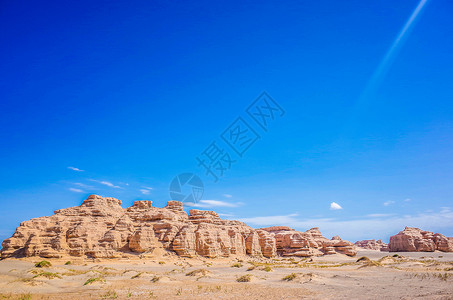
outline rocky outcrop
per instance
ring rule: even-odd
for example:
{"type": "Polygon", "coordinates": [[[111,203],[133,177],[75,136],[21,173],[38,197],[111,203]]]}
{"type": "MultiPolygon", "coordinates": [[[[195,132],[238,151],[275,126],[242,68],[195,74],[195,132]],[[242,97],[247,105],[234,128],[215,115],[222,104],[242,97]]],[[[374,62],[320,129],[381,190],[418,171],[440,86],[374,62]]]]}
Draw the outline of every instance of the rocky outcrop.
{"type": "Polygon", "coordinates": [[[223,220],[213,211],[190,210],[188,215],[183,209],[183,203],[170,200],[164,208],[153,207],[151,201],[137,201],[130,207],[122,209],[120,199],[90,195],[80,206],[56,210],[52,216],[36,218],[21,223],[11,238],[5,240],[2,244],[1,257],[39,256],[49,258],[58,258],[66,256],[101,258],[113,258],[155,253],[172,252],[183,257],[203,256],[213,258],[245,255],[270,258],[277,255],[290,256],[305,256],[338,253],[354,255],[355,251],[352,243],[336,238],[329,240],[323,237],[316,227],[303,233],[287,227],[274,227],[259,229],[254,229],[239,221],[223,220]]]}
{"type": "Polygon", "coordinates": [[[278,255],[285,256],[297,256],[304,257],[317,255],[341,253],[350,256],[354,256],[357,252],[354,245],[351,242],[343,240],[337,236],[330,240],[322,236],[321,231],[316,227],[303,232],[297,231],[285,226],[273,226],[275,227],[261,228],[262,231],[266,231],[274,235],[276,242],[276,250],[278,255]]]}
{"type": "Polygon", "coordinates": [[[409,252],[425,252],[423,251],[432,252],[436,250],[446,252],[453,252],[453,237],[446,237],[438,233],[434,234],[433,232],[425,231],[418,228],[406,227],[404,230],[395,235],[390,237],[389,247],[389,251],[396,252],[394,251],[409,252]]]}
{"type": "Polygon", "coordinates": [[[355,244],[357,247],[368,250],[386,251],[390,251],[389,250],[388,244],[384,243],[380,238],[379,240],[371,239],[372,240],[367,240],[357,241],[355,244]]]}

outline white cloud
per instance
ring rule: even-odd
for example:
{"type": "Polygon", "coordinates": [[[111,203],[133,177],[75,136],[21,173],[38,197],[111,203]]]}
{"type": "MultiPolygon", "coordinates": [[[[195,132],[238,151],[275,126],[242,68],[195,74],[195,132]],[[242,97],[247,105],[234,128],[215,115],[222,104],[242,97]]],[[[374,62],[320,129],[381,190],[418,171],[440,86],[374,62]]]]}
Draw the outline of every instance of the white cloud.
{"type": "Polygon", "coordinates": [[[66,168],[68,168],[68,169],[79,172],[82,172],[85,171],[78,168],[70,166],[66,168]]]}
{"type": "Polygon", "coordinates": [[[412,199],[408,198],[403,201],[407,202],[410,202],[411,200],[412,199]]]}
{"type": "Polygon", "coordinates": [[[340,220],[331,218],[307,219],[303,219],[295,218],[295,214],[276,216],[266,216],[237,219],[248,224],[261,227],[268,226],[288,226],[296,228],[303,231],[313,227],[319,227],[324,236],[328,237],[330,236],[339,235],[343,238],[353,241],[364,239],[378,238],[384,238],[395,234],[404,229],[405,226],[416,227],[426,230],[442,233],[443,230],[451,230],[453,226],[453,211],[442,209],[440,212],[422,213],[414,215],[406,215],[402,216],[394,215],[378,218],[367,218],[344,220],[340,220]]]}
{"type": "Polygon", "coordinates": [[[387,201],[383,203],[384,206],[388,206],[393,204],[396,202],[394,201],[387,201]]]}
{"type": "Polygon", "coordinates": [[[84,191],[80,189],[74,188],[69,188],[70,191],[79,193],[83,193],[84,191]]]}
{"type": "Polygon", "coordinates": [[[140,192],[145,195],[149,195],[150,194],[150,190],[148,189],[140,189],[140,192]]]}
{"type": "Polygon", "coordinates": [[[234,217],[234,215],[232,214],[218,213],[219,216],[224,217],[234,217]]]}
{"type": "Polygon", "coordinates": [[[223,194],[224,197],[228,198],[232,198],[232,195],[228,194],[223,194]]]}
{"type": "Polygon", "coordinates": [[[446,214],[451,212],[451,211],[450,207],[441,207],[441,213],[446,213],[446,214]]]}
{"type": "Polygon", "coordinates": [[[122,188],[119,186],[115,185],[112,183],[108,181],[102,181],[91,179],[90,179],[91,181],[99,183],[103,185],[104,185],[114,188],[122,188]]]}
{"type": "Polygon", "coordinates": [[[292,225],[296,220],[295,218],[298,214],[288,214],[290,215],[270,216],[253,217],[247,218],[239,218],[238,220],[243,222],[248,223],[259,226],[277,226],[281,225],[288,226],[292,225]]]}
{"type": "Polygon", "coordinates": [[[140,189],[140,192],[145,195],[149,195],[152,189],[153,191],[153,188],[151,187],[142,186],[142,189],[140,189]]]}
{"type": "Polygon", "coordinates": [[[366,215],[369,217],[376,218],[382,217],[386,217],[394,215],[395,214],[383,214],[378,213],[374,214],[370,214],[366,215]]]}
{"type": "Polygon", "coordinates": [[[73,184],[76,185],[86,189],[95,189],[94,187],[83,183],[82,183],[77,182],[73,184]]]}
{"type": "Polygon", "coordinates": [[[333,201],[330,205],[330,209],[333,210],[339,210],[343,209],[338,203],[334,202],[333,201]]]}
{"type": "Polygon", "coordinates": [[[239,202],[235,203],[232,203],[219,200],[201,200],[197,203],[189,202],[184,203],[185,206],[202,208],[221,207],[237,207],[243,204],[239,202]]]}

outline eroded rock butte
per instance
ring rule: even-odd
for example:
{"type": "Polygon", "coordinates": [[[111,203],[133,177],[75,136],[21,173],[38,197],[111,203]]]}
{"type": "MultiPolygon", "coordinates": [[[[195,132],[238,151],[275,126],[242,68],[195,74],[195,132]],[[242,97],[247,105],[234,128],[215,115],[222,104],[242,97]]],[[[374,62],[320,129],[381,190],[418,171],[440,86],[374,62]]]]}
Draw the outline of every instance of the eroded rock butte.
{"type": "Polygon", "coordinates": [[[66,256],[101,258],[119,258],[134,255],[172,252],[183,257],[203,256],[211,258],[238,255],[273,257],[277,255],[284,256],[307,256],[340,253],[352,256],[356,254],[355,245],[336,236],[331,240],[322,236],[317,227],[303,232],[297,231],[287,227],[272,227],[257,229],[248,226],[243,222],[231,220],[222,220],[216,212],[193,209],[187,214],[183,209],[183,203],[170,200],[164,208],[152,207],[152,201],[136,201],[132,206],[125,209],[121,207],[121,201],[115,198],[90,195],[80,206],[56,210],[52,216],[35,218],[21,223],[11,238],[2,241],[1,258],[37,256],[49,258],[58,258],[66,256]]]}
{"type": "Polygon", "coordinates": [[[436,250],[447,252],[453,252],[453,237],[446,237],[439,233],[434,233],[429,231],[425,231],[418,228],[409,227],[405,227],[405,229],[397,234],[390,237],[389,246],[389,250],[392,252],[398,251],[413,252],[432,252],[436,250]]]}

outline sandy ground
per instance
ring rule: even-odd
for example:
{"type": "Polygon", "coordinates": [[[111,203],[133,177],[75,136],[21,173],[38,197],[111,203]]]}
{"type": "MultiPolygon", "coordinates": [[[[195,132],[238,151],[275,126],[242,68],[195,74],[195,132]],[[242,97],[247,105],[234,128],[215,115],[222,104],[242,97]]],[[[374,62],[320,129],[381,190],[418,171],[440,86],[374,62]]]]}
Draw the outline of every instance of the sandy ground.
{"type": "Polygon", "coordinates": [[[20,259],[9,259],[0,261],[0,299],[261,299],[445,299],[453,299],[453,253],[434,252],[430,253],[397,253],[400,257],[393,257],[394,253],[371,251],[360,251],[354,259],[341,254],[303,259],[299,258],[253,259],[249,258],[221,259],[207,259],[149,258],[137,260],[79,260],[72,258],[61,260],[50,260],[52,267],[38,268],[33,265],[43,259],[36,258],[20,259]],[[364,255],[370,260],[356,261],[364,255]],[[249,282],[238,282],[238,278],[244,280],[249,282]],[[72,264],[64,264],[69,260],[72,264]]]}

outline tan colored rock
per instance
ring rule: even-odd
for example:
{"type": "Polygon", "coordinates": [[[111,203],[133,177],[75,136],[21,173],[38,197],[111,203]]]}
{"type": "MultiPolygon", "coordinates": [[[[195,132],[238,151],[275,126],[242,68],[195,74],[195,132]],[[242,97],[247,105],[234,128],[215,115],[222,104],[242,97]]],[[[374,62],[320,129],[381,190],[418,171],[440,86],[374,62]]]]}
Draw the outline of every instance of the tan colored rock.
{"type": "Polygon", "coordinates": [[[370,240],[366,240],[358,241],[354,244],[358,247],[363,249],[372,250],[385,251],[389,251],[388,244],[384,243],[381,239],[378,240],[372,239],[370,240]]]}
{"type": "Polygon", "coordinates": [[[405,227],[405,229],[397,234],[390,237],[389,247],[389,251],[394,252],[398,251],[413,252],[432,252],[436,250],[447,252],[453,252],[453,238],[449,238],[442,235],[438,233],[434,234],[433,232],[425,231],[418,228],[405,227]]]}
{"type": "Polygon", "coordinates": [[[282,226],[276,226],[260,229],[272,233],[273,233],[276,241],[277,254],[284,256],[297,256],[304,257],[317,255],[341,253],[350,256],[356,255],[356,251],[355,247],[351,242],[342,240],[337,236],[330,240],[322,236],[321,231],[316,227],[303,232],[297,231],[288,227],[282,226]]]}
{"type": "MultiPolygon", "coordinates": [[[[183,203],[169,200],[165,208],[152,207],[152,201],[137,201],[130,207],[122,209],[120,199],[90,195],[80,206],[57,210],[53,216],[36,218],[21,223],[11,238],[5,240],[2,244],[1,257],[37,256],[55,258],[69,256],[104,258],[114,258],[129,255],[160,253],[164,251],[172,251],[182,257],[194,257],[198,255],[211,258],[235,255],[244,256],[273,257],[278,254],[286,256],[305,256],[338,253],[353,254],[350,243],[337,238],[331,241],[323,237],[317,228],[301,232],[282,226],[259,229],[254,229],[239,221],[221,219],[216,212],[191,209],[188,216],[183,209],[183,203]]],[[[436,236],[436,240],[440,247],[449,248],[449,240],[442,236],[436,236]]]]}

